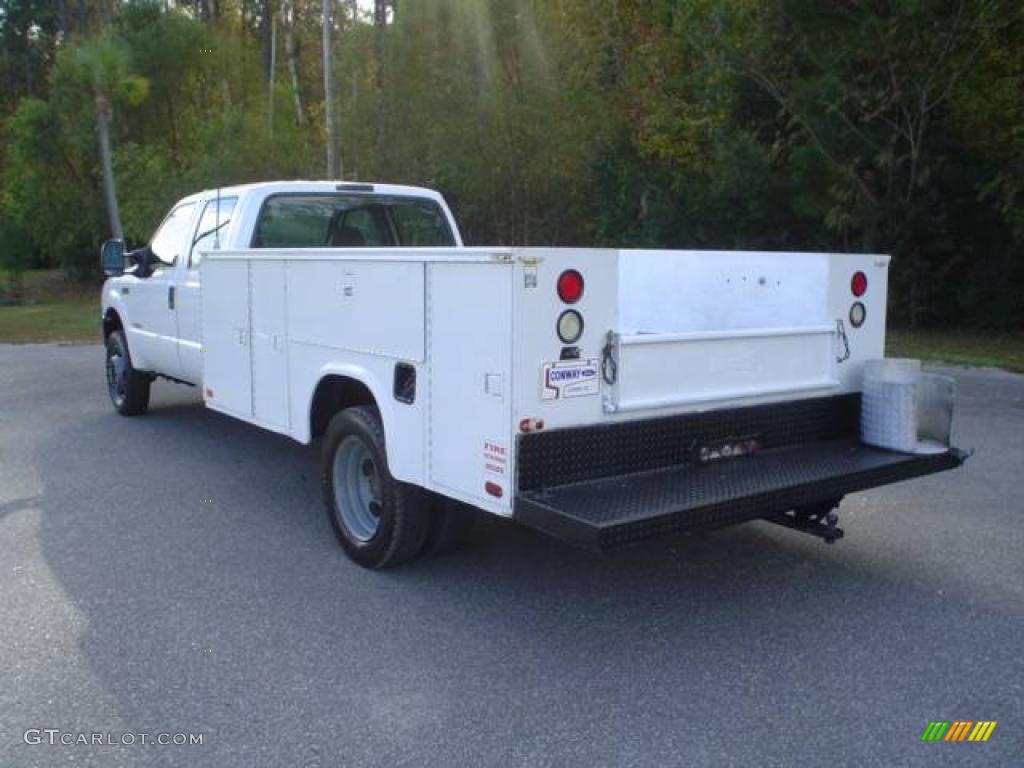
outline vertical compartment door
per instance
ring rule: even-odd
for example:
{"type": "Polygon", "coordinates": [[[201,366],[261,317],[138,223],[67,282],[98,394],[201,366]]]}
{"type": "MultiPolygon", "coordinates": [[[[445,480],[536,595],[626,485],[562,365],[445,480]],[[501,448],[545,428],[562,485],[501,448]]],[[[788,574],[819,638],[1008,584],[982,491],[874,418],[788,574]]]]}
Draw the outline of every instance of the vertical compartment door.
{"type": "Polygon", "coordinates": [[[288,371],[286,320],[286,293],[285,266],[282,261],[253,261],[251,265],[252,329],[252,350],[253,366],[252,395],[254,416],[258,421],[285,432],[289,426],[288,371]]]}
{"type": "Polygon", "coordinates": [[[512,449],[511,419],[512,299],[511,267],[494,264],[433,263],[428,266],[430,401],[429,457],[431,482],[437,489],[450,489],[478,501],[482,507],[509,507],[515,489],[511,473],[512,449]]]}
{"type": "Polygon", "coordinates": [[[210,408],[248,419],[252,417],[252,392],[249,307],[249,265],[246,261],[226,259],[204,259],[201,269],[203,396],[210,408]]]}

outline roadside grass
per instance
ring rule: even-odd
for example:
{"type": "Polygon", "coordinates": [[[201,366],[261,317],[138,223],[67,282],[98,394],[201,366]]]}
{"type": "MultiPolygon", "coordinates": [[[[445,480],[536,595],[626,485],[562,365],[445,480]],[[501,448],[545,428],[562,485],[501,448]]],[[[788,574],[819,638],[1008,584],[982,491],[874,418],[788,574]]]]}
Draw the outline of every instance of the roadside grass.
{"type": "Polygon", "coordinates": [[[16,304],[0,303],[0,343],[35,343],[50,342],[73,343],[99,343],[99,289],[97,285],[72,281],[66,278],[61,270],[32,270],[26,272],[24,278],[24,302],[16,304]]]}
{"type": "Polygon", "coordinates": [[[977,332],[888,330],[887,334],[886,355],[890,357],[907,357],[956,365],[997,367],[1016,372],[1024,372],[1024,334],[1002,333],[995,332],[988,334],[977,332]]]}

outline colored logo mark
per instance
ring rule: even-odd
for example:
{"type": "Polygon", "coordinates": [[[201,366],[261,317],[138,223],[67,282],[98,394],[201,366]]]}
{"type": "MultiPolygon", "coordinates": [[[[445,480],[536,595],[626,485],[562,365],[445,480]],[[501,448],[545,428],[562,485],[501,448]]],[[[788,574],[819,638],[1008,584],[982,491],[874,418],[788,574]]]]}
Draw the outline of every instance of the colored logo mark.
{"type": "Polygon", "coordinates": [[[921,737],[921,742],[948,741],[954,741],[961,742],[966,741],[977,742],[988,741],[998,721],[931,721],[926,728],[921,737]]]}

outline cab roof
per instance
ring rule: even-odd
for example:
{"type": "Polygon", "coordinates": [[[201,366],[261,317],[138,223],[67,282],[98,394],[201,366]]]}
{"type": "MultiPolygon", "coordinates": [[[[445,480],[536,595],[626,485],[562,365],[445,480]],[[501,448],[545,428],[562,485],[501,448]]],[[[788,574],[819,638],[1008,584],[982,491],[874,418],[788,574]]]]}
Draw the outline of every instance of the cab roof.
{"type": "Polygon", "coordinates": [[[441,193],[434,190],[422,187],[364,182],[295,180],[287,181],[269,181],[213,188],[198,192],[183,199],[182,202],[198,199],[208,199],[218,194],[222,196],[258,193],[263,197],[283,193],[299,193],[303,192],[318,193],[348,192],[355,193],[368,193],[426,198],[444,203],[441,193]]]}

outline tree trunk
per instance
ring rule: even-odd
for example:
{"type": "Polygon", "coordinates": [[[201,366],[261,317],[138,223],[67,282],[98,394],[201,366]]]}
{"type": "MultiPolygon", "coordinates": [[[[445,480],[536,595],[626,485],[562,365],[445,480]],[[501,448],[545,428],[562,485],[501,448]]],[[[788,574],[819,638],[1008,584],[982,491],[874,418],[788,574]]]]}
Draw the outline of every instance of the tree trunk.
{"type": "MultiPolygon", "coordinates": [[[[355,141],[350,144],[348,156],[351,178],[356,179],[360,178],[359,165],[361,155],[359,151],[359,142],[355,141]]],[[[349,114],[354,116],[358,114],[359,83],[360,79],[357,72],[352,72],[350,79],[350,105],[349,114]]],[[[359,22],[359,13],[358,0],[349,0],[351,16],[354,29],[359,22]]]]}
{"type": "Polygon", "coordinates": [[[269,25],[270,23],[270,60],[268,74],[268,130],[269,134],[273,135],[274,113],[274,93],[277,51],[277,29],[276,25],[277,17],[275,10],[269,2],[268,4],[268,11],[270,14],[269,25]]]}
{"type": "Polygon", "coordinates": [[[283,7],[285,26],[285,44],[287,64],[291,82],[296,124],[305,125],[305,116],[303,111],[298,70],[298,53],[294,34],[295,18],[294,0],[289,0],[283,7]]]}
{"type": "Polygon", "coordinates": [[[383,158],[384,133],[386,118],[384,86],[384,36],[387,23],[387,0],[374,0],[373,22],[374,26],[374,55],[376,67],[375,78],[376,93],[375,124],[375,140],[376,154],[378,158],[383,158]]]}
{"type": "Polygon", "coordinates": [[[111,117],[109,100],[104,94],[96,94],[95,103],[104,194],[112,238],[123,239],[123,233],[116,196],[110,140],[110,129],[111,117]]]}
{"type": "Polygon", "coordinates": [[[223,108],[225,115],[231,110],[232,104],[230,86],[227,78],[221,78],[221,85],[223,108]]]}
{"type": "Polygon", "coordinates": [[[264,82],[268,82],[271,75],[272,61],[273,31],[272,20],[275,15],[275,0],[263,0],[258,6],[260,10],[260,31],[262,51],[263,77],[264,82]]]}
{"type": "Polygon", "coordinates": [[[322,0],[322,50],[324,93],[324,110],[326,134],[326,179],[331,180],[336,179],[336,166],[335,143],[333,113],[333,97],[331,79],[330,7],[330,0],[322,0]]]}

